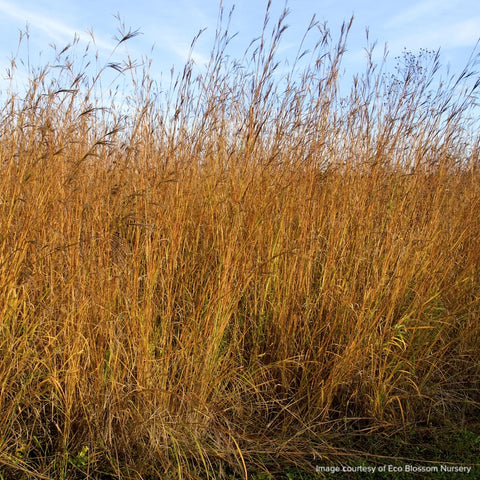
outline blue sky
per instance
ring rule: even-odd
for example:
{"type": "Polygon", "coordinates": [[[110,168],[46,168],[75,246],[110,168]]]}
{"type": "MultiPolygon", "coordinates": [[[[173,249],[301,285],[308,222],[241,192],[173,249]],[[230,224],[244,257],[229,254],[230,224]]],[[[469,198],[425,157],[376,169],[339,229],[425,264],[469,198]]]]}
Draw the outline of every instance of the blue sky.
{"type": "MultiPolygon", "coordinates": [[[[20,30],[28,24],[30,37],[29,46],[30,63],[41,66],[51,55],[49,44],[55,43],[60,49],[71,41],[75,33],[80,37],[80,45],[84,46],[92,39],[88,31],[93,31],[100,59],[107,60],[115,45],[118,23],[114,16],[118,13],[126,25],[133,30],[139,29],[142,33],[127,44],[131,56],[138,59],[145,55],[153,59],[152,72],[158,77],[162,71],[166,76],[173,65],[181,67],[187,57],[191,40],[200,29],[206,28],[196,46],[193,58],[200,67],[207,62],[215,30],[219,4],[217,0],[114,0],[95,1],[91,0],[0,0],[0,73],[3,78],[11,56],[16,52],[20,30]],[[39,51],[43,52],[39,59],[39,51]]],[[[422,48],[434,50],[440,48],[442,64],[449,64],[453,72],[459,71],[464,67],[480,36],[480,0],[406,0],[400,1],[356,0],[290,0],[287,4],[290,13],[287,19],[289,27],[282,43],[281,54],[287,58],[297,52],[298,44],[314,13],[321,22],[327,21],[334,35],[343,21],[355,16],[344,64],[348,75],[362,70],[365,63],[365,28],[369,26],[370,38],[378,42],[379,59],[383,51],[383,45],[387,43],[391,62],[405,48],[415,52],[422,48]]],[[[267,0],[237,0],[230,31],[239,35],[231,42],[230,54],[240,57],[251,40],[260,34],[267,0]]],[[[271,18],[277,19],[285,4],[283,0],[273,0],[271,18]]],[[[18,56],[26,61],[26,44],[18,56]]],[[[228,11],[233,2],[225,0],[224,7],[228,11]]],[[[314,34],[309,40],[316,41],[314,34]]]]}

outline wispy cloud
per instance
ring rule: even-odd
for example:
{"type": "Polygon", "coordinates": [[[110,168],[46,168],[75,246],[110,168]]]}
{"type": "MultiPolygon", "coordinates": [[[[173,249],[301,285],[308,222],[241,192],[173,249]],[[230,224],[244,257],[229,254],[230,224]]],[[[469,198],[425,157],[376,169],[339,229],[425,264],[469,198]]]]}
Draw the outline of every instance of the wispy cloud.
{"type": "Polygon", "coordinates": [[[175,63],[179,60],[184,63],[190,58],[199,66],[209,63],[210,53],[205,54],[205,47],[208,43],[208,51],[213,40],[217,18],[217,7],[211,8],[216,2],[209,5],[207,1],[203,3],[193,0],[175,0],[176,6],[165,13],[161,10],[160,5],[166,2],[158,2],[154,10],[155,16],[142,20],[142,31],[144,35],[144,43],[155,44],[157,51],[164,51],[175,63]],[[205,30],[197,40],[192,50],[191,43],[200,30],[205,30]]]}
{"type": "Polygon", "coordinates": [[[416,3],[414,6],[407,8],[394,16],[387,20],[384,26],[388,29],[402,27],[419,21],[423,22],[428,21],[434,16],[438,16],[440,14],[444,14],[446,11],[455,9],[455,5],[459,2],[452,0],[424,0],[416,3]]]}
{"type": "Polygon", "coordinates": [[[194,49],[190,56],[190,46],[186,44],[170,43],[170,48],[174,53],[181,57],[182,61],[187,61],[190,57],[196,64],[201,66],[208,63],[210,58],[204,54],[194,49]]]}
{"type": "Polygon", "coordinates": [[[182,62],[186,62],[190,58],[198,65],[203,65],[209,62],[210,57],[201,52],[198,45],[194,45],[193,52],[191,45],[193,38],[186,37],[184,31],[164,26],[160,29],[161,33],[157,32],[147,31],[146,34],[148,40],[156,44],[159,49],[172,53],[181,59],[182,62]]]}
{"type": "Polygon", "coordinates": [[[461,47],[473,47],[476,43],[480,36],[480,16],[477,1],[441,0],[423,0],[409,7],[402,10],[385,21],[383,27],[389,34],[390,39],[397,37],[393,42],[389,42],[390,49],[396,51],[403,48],[418,48],[422,47],[443,49],[461,47]]]}
{"type": "Polygon", "coordinates": [[[441,26],[435,25],[418,32],[407,34],[402,38],[389,43],[389,50],[396,53],[404,48],[418,48],[422,47],[435,49],[439,48],[443,49],[462,47],[473,47],[479,39],[480,35],[480,16],[469,19],[447,24],[441,26]]]}
{"type": "MultiPolygon", "coordinates": [[[[30,9],[26,9],[4,0],[0,0],[0,12],[24,23],[27,23],[36,29],[41,31],[53,40],[57,42],[67,42],[73,39],[75,35],[84,43],[88,43],[93,40],[89,33],[83,32],[73,27],[51,17],[46,14],[33,11],[30,9]]],[[[102,38],[95,36],[95,45],[100,49],[111,51],[115,48],[115,44],[102,38]]]]}

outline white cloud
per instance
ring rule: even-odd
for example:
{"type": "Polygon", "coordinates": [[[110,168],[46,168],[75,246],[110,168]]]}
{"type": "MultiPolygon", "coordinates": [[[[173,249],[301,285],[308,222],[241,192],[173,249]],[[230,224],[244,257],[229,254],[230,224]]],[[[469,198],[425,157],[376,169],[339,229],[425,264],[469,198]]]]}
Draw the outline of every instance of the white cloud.
{"type": "Polygon", "coordinates": [[[473,47],[476,43],[480,36],[480,11],[478,7],[478,0],[422,0],[396,14],[387,20],[383,26],[388,36],[390,50],[397,52],[404,47],[414,49],[422,48],[440,48],[444,49],[460,47],[473,47]]]}
{"type": "Polygon", "coordinates": [[[427,22],[434,16],[445,13],[445,11],[454,10],[458,1],[448,0],[424,0],[409,8],[408,8],[389,19],[384,26],[388,29],[402,27],[414,23],[418,21],[427,22]]]}
{"type": "Polygon", "coordinates": [[[160,40],[158,44],[177,55],[185,62],[191,57],[194,62],[198,65],[207,64],[210,58],[200,52],[195,47],[191,53],[191,42],[188,42],[184,39],[180,39],[180,35],[174,31],[167,31],[163,30],[160,40]]]}
{"type": "Polygon", "coordinates": [[[185,31],[175,29],[165,25],[157,29],[162,33],[156,31],[154,32],[148,29],[145,33],[148,40],[156,44],[158,48],[161,48],[162,50],[171,52],[179,57],[185,63],[190,57],[197,65],[201,66],[209,63],[210,57],[199,51],[198,45],[194,45],[193,51],[191,53],[191,43],[195,34],[190,38],[185,33],[185,31]]]}
{"type": "Polygon", "coordinates": [[[417,49],[421,47],[435,49],[439,48],[443,49],[462,47],[474,47],[480,36],[480,16],[440,26],[430,26],[424,30],[409,34],[399,39],[389,43],[389,50],[396,54],[404,48],[417,49]]]}
{"type": "MultiPolygon", "coordinates": [[[[0,0],[0,12],[24,23],[27,23],[33,27],[45,33],[56,42],[67,42],[72,40],[76,35],[82,42],[87,43],[92,41],[90,34],[78,30],[45,14],[36,12],[22,8],[14,4],[4,0],[0,0]]],[[[99,37],[95,36],[95,45],[100,49],[111,51],[115,48],[115,44],[99,37]]]]}

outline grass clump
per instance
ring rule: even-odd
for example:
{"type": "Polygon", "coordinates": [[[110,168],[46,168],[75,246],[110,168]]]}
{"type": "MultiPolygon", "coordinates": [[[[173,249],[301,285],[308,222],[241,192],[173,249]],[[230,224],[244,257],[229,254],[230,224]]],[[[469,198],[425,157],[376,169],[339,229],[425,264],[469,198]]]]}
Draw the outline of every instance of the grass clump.
{"type": "MultiPolygon", "coordinates": [[[[479,336],[480,202],[479,140],[469,119],[475,106],[478,84],[468,89],[469,71],[447,82],[437,82],[439,61],[437,53],[405,54],[391,78],[369,61],[366,72],[355,77],[349,95],[340,95],[339,72],[350,24],[345,24],[336,43],[326,27],[313,22],[309,28],[321,38],[300,76],[301,53],[288,74],[279,74],[276,52],[285,27],[283,14],[269,39],[266,28],[244,57],[252,61],[240,63],[228,58],[229,31],[220,24],[211,59],[203,72],[197,74],[191,61],[165,91],[129,59],[123,64],[109,64],[92,77],[71,63],[76,45],[59,52],[56,64],[32,73],[26,94],[2,96],[0,131],[0,470],[4,478],[256,478],[293,467],[314,471],[314,457],[332,462],[346,454],[338,436],[441,428],[452,423],[466,430],[478,413],[480,379],[479,336]],[[102,76],[110,69],[132,76],[132,91],[121,100],[100,85],[102,76]]],[[[119,43],[135,35],[126,31],[119,43]]]]}

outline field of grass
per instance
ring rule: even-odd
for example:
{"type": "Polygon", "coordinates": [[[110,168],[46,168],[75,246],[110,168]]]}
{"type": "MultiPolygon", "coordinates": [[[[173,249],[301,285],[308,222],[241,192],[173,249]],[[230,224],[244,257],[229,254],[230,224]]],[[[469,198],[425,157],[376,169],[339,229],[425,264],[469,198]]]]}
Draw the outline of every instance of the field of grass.
{"type": "Polygon", "coordinates": [[[474,462],[471,451],[479,446],[480,380],[480,139],[469,119],[479,98],[469,70],[439,85],[436,53],[404,54],[394,75],[385,75],[371,62],[356,78],[348,95],[339,95],[339,78],[349,25],[345,25],[340,38],[332,41],[325,26],[310,25],[320,40],[308,63],[303,56],[282,75],[275,54],[284,30],[283,17],[269,34],[270,25],[240,63],[228,58],[228,31],[219,30],[210,63],[199,75],[191,63],[166,87],[161,87],[127,58],[124,64],[109,64],[95,76],[87,75],[85,62],[74,63],[76,44],[59,53],[56,64],[32,73],[27,93],[2,93],[0,124],[0,479],[214,479],[323,478],[314,466],[362,461],[384,463],[387,450],[418,465],[428,453],[430,461],[474,462]],[[103,76],[112,71],[132,80],[132,92],[121,99],[99,87],[103,76]],[[428,449],[428,432],[465,443],[449,457],[428,449]],[[415,436],[422,448],[407,447],[415,436]]]}

